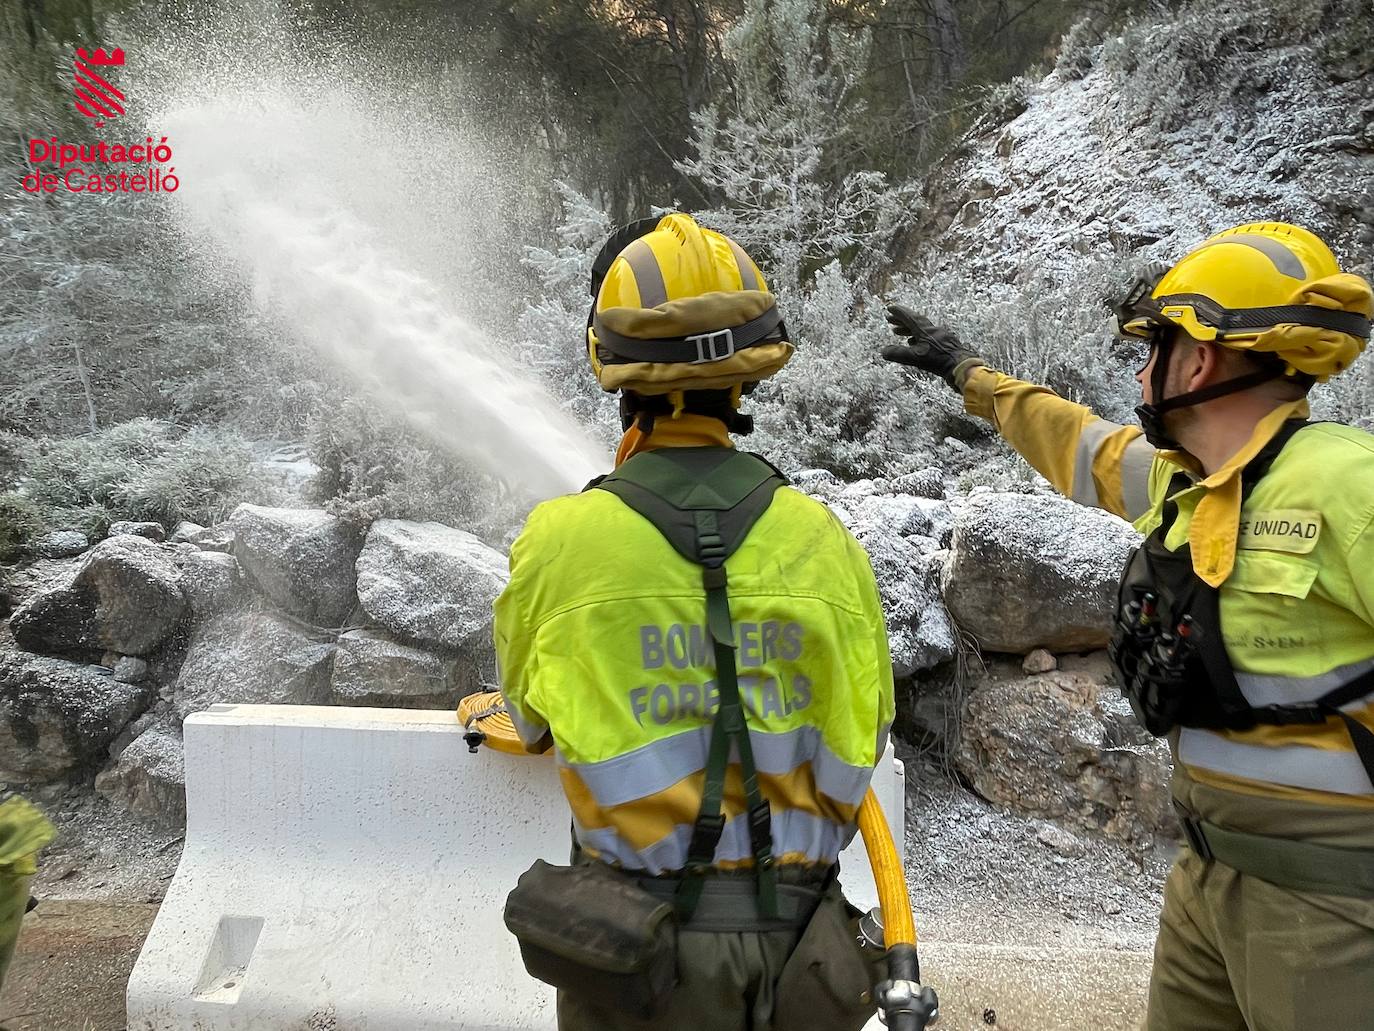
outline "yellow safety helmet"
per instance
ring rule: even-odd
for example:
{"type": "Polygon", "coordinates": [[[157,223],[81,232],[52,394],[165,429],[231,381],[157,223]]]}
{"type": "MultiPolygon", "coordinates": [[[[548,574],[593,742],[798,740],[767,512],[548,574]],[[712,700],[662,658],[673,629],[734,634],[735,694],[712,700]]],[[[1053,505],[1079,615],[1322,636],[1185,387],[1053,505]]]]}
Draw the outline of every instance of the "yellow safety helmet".
{"type": "Polygon", "coordinates": [[[592,306],[587,322],[586,345],[592,368],[601,387],[608,392],[624,391],[647,396],[741,388],[777,373],[794,352],[774,298],[757,266],[738,244],[721,234],[699,226],[690,216],[677,213],[633,223],[611,235],[592,266],[592,306]]]}
{"type": "Polygon", "coordinates": [[[1374,310],[1370,284],[1360,276],[1341,272],[1335,256],[1322,240],[1303,228],[1282,223],[1251,223],[1211,236],[1155,281],[1141,279],[1118,310],[1119,328],[1124,335],[1150,337],[1160,328],[1179,327],[1193,339],[1278,357],[1289,375],[1299,373],[1321,382],[1349,367],[1365,347],[1374,310]]]}

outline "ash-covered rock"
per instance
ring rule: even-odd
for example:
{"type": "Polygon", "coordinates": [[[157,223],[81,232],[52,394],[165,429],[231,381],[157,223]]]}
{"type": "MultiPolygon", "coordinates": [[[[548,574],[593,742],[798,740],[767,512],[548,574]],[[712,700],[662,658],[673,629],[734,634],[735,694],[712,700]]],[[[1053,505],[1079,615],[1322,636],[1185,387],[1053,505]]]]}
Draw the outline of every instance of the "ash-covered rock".
{"type": "Polygon", "coordinates": [[[62,559],[76,556],[82,553],[91,545],[85,533],[73,530],[61,530],[44,534],[35,539],[32,546],[34,553],[42,558],[53,559],[62,559]]]}
{"type": "Polygon", "coordinates": [[[1038,647],[1054,652],[1083,651],[1105,647],[1109,637],[1120,573],[1131,550],[1141,539],[1127,523],[1099,510],[1086,508],[1057,496],[986,492],[972,497],[957,517],[949,562],[943,576],[945,602],[959,627],[972,634],[984,650],[1025,654],[1038,647]]]}
{"type": "Polygon", "coordinates": [[[148,521],[143,522],[133,521],[116,521],[110,525],[108,535],[110,537],[129,535],[140,536],[158,543],[166,539],[166,531],[160,523],[148,521]]]}
{"type": "Polygon", "coordinates": [[[932,466],[894,477],[889,483],[890,490],[895,493],[936,500],[944,500],[946,496],[943,470],[936,466],[932,466]]]}
{"type": "Polygon", "coordinates": [[[1166,743],[1150,737],[1123,716],[1120,695],[1110,681],[1105,660],[1100,655],[1056,671],[1025,677],[1015,659],[996,659],[982,672],[971,671],[955,760],[958,769],[984,798],[1024,814],[1065,821],[1127,841],[1141,841],[1172,833],[1175,826],[1168,791],[1170,759],[1166,743]]]}
{"type": "Polygon", "coordinates": [[[134,535],[120,535],[97,544],[82,559],[70,581],[40,592],[14,613],[10,625],[16,641],[27,650],[48,654],[90,657],[109,651],[127,655],[147,655],[165,640],[178,623],[187,605],[179,585],[179,572],[167,552],[151,541],[134,535]]]}
{"type": "Polygon", "coordinates": [[[15,648],[7,634],[0,635],[0,780],[25,781],[51,781],[101,760],[108,746],[147,703],[147,693],[141,687],[118,682],[103,668],[32,654],[15,648]]]}
{"type": "Polygon", "coordinates": [[[245,504],[236,508],[229,521],[234,533],[233,553],[252,582],[275,604],[289,614],[318,626],[340,627],[355,606],[355,566],[361,541],[341,520],[321,510],[269,508],[245,504]]]}
{"type": "Polygon", "coordinates": [[[337,704],[410,708],[452,708],[463,694],[477,687],[478,671],[469,664],[443,658],[395,640],[383,632],[356,629],[340,636],[332,674],[333,699],[337,704]]]}
{"type": "Polygon", "coordinates": [[[246,605],[251,596],[237,562],[232,555],[214,551],[205,551],[183,548],[174,557],[181,574],[180,584],[189,606],[192,617],[198,622],[224,611],[246,605]]]}
{"type": "Polygon", "coordinates": [[[373,522],[357,563],[357,592],[363,608],[370,618],[395,635],[409,641],[437,645],[446,650],[478,657],[485,664],[489,655],[493,604],[509,579],[507,558],[471,534],[437,523],[387,519],[373,522]]]}
{"type": "Polygon", "coordinates": [[[271,613],[250,610],[223,613],[202,624],[193,635],[173,691],[174,704],[182,717],[217,703],[323,704],[329,702],[331,668],[336,648],[332,636],[271,613]]]}
{"type": "Polygon", "coordinates": [[[923,550],[915,543],[919,538],[907,539],[883,526],[860,527],[856,536],[867,552],[877,581],[887,626],[888,640],[895,677],[907,677],[917,671],[931,668],[953,657],[957,650],[954,632],[943,603],[939,586],[941,563],[938,552],[931,547],[923,550]]]}
{"type": "Polygon", "coordinates": [[[184,824],[186,816],[184,755],[180,720],[169,710],[160,713],[145,726],[119,754],[111,765],[95,778],[95,787],[98,792],[141,816],[154,822],[174,826],[184,824]]]}

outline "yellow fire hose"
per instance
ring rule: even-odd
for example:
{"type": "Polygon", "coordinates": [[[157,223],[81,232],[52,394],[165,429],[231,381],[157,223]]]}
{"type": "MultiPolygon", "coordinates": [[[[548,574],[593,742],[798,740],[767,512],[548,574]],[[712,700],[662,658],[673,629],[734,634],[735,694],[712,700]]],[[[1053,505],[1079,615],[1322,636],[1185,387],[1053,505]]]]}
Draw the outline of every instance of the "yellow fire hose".
{"type": "MultiPolygon", "coordinates": [[[[858,812],[858,825],[873,872],[882,913],[884,945],[888,953],[889,979],[875,988],[884,1022],[895,1031],[921,1031],[938,1018],[938,1002],[933,989],[920,985],[917,955],[917,937],[901,859],[879,801],[870,787],[858,812]]],[[[464,739],[473,753],[482,745],[511,754],[528,754],[505,707],[500,691],[487,691],[465,696],[458,704],[457,715],[464,728],[464,739]]]]}
{"type": "Polygon", "coordinates": [[[859,809],[858,824],[877,887],[883,922],[884,945],[888,953],[889,979],[877,987],[877,995],[884,1022],[896,1031],[921,1031],[938,1019],[938,1000],[932,988],[921,985],[917,955],[917,936],[903,866],[888,823],[875,793],[870,786],[859,809]]]}

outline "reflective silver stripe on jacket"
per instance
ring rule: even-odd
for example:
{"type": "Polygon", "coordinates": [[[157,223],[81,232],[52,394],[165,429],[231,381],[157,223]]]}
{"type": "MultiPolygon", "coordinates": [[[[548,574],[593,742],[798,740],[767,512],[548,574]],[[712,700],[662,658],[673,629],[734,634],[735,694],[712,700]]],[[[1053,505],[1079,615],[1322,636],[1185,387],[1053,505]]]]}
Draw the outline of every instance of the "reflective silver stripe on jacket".
{"type": "MultiPolygon", "coordinates": [[[[612,828],[585,829],[575,825],[576,838],[584,846],[596,851],[604,861],[618,863],[630,870],[642,870],[654,876],[684,869],[693,828],[691,824],[679,824],[666,836],[639,853],[612,828]]],[[[829,864],[837,861],[840,853],[856,833],[856,824],[841,824],[800,810],[790,809],[772,813],[773,855],[780,856],[791,853],[805,855],[810,862],[829,864]]],[[[736,862],[753,857],[746,814],[742,814],[726,822],[715,857],[716,862],[736,862]]]]}
{"type": "Polygon", "coordinates": [[[1090,507],[1100,507],[1100,501],[1092,471],[1093,462],[1099,449],[1108,437],[1122,428],[1120,425],[1099,419],[1085,425],[1080,432],[1077,444],[1071,499],[1076,502],[1090,507]]]}
{"type": "MultiPolygon", "coordinates": [[[[1093,466],[1099,451],[1108,438],[1125,428],[1118,424],[1100,419],[1083,426],[1077,444],[1071,499],[1078,503],[1094,507],[1103,507],[1093,475],[1093,466]]],[[[1155,449],[1142,437],[1135,437],[1125,449],[1120,464],[1122,498],[1126,519],[1134,521],[1151,508],[1148,492],[1149,475],[1155,458],[1155,449]]]]}
{"type": "Polygon", "coordinates": [[[1198,728],[1181,728],[1178,747],[1179,760],[1189,765],[1255,781],[1342,794],[1359,795],[1374,793],[1374,788],[1358,754],[1352,751],[1338,751],[1302,745],[1269,746],[1234,741],[1214,732],[1198,728]]]}
{"type": "MultiPolygon", "coordinates": [[[[1294,677],[1236,672],[1236,680],[1246,700],[1253,706],[1288,705],[1312,702],[1342,685],[1350,682],[1374,669],[1374,657],[1309,677],[1294,677]]],[[[1363,698],[1355,700],[1343,708],[1352,709],[1362,708],[1374,699],[1374,689],[1363,698]]]]}
{"type": "MultiPolygon", "coordinates": [[[[712,727],[702,726],[647,744],[602,762],[581,764],[569,762],[559,751],[558,762],[578,775],[600,807],[607,808],[640,799],[664,790],[705,768],[712,727]]],[[[847,764],[825,746],[818,728],[807,725],[782,733],[765,733],[750,729],[757,772],[776,775],[787,774],[809,762],[818,791],[841,804],[858,805],[866,793],[873,773],[872,767],[847,764]]],[[[739,761],[733,751],[731,761],[739,761]]]]}
{"type": "Polygon", "coordinates": [[[522,715],[518,707],[506,698],[506,710],[521,740],[527,745],[533,746],[538,744],[549,731],[548,725],[541,722],[531,722],[522,715]]]}
{"type": "Polygon", "coordinates": [[[1128,444],[1122,456],[1121,467],[1122,498],[1127,520],[1134,521],[1147,513],[1152,507],[1149,495],[1149,479],[1156,455],[1156,449],[1141,435],[1128,444]]]}

